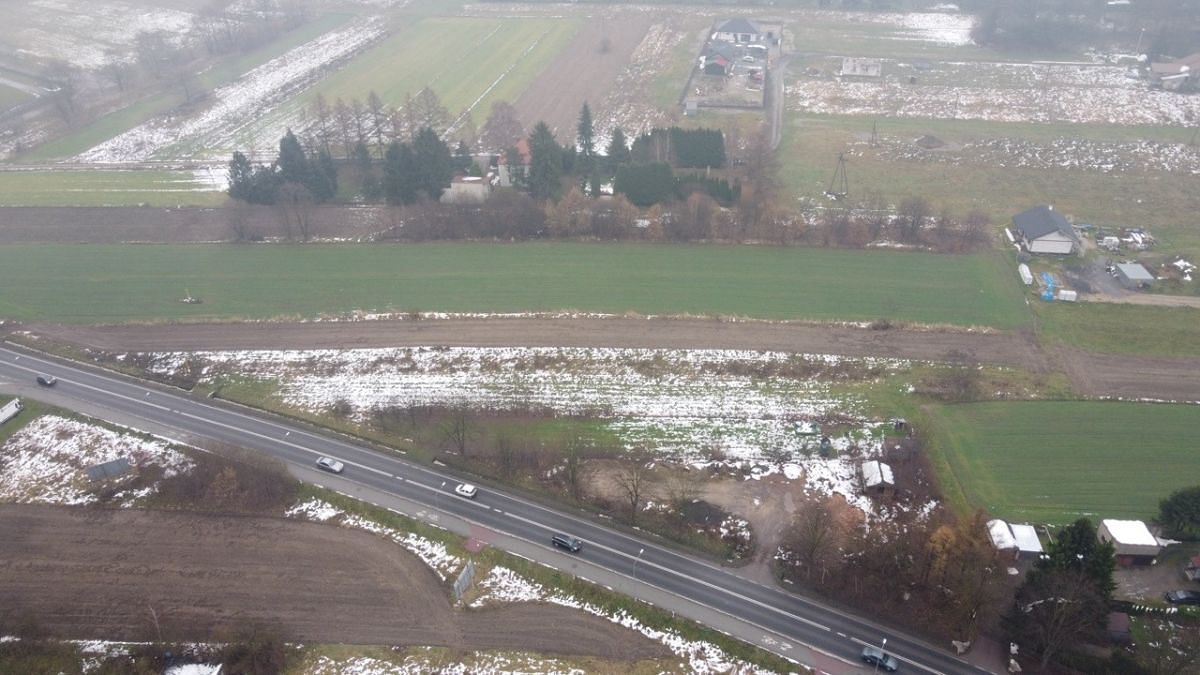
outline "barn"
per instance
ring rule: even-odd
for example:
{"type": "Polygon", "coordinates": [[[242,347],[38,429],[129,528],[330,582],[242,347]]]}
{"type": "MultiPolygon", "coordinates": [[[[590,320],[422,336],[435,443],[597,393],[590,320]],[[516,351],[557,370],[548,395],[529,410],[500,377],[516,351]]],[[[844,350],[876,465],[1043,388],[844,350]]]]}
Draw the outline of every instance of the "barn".
{"type": "Polygon", "coordinates": [[[1150,286],[1155,282],[1155,277],[1142,265],[1138,263],[1120,263],[1115,266],[1115,275],[1118,280],[1125,288],[1131,289],[1145,288],[1150,286]]]}
{"type": "Polygon", "coordinates": [[[1101,521],[1097,537],[1103,542],[1109,542],[1113,544],[1117,562],[1123,566],[1142,565],[1152,564],[1163,547],[1142,520],[1122,520],[1106,519],[1101,521]]]}
{"type": "Polygon", "coordinates": [[[1080,242],[1073,228],[1066,218],[1054,210],[1052,206],[1036,206],[1012,217],[1014,228],[1024,247],[1031,253],[1041,253],[1067,255],[1074,253],[1080,242]]]}

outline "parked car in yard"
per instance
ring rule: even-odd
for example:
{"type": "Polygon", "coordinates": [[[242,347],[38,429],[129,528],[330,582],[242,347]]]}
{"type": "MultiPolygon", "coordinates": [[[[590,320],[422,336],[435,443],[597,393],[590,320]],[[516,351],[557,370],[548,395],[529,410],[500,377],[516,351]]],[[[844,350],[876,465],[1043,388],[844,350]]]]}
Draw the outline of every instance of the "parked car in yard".
{"type": "Polygon", "coordinates": [[[329,457],[320,457],[316,463],[319,468],[326,471],[339,474],[343,472],[344,468],[344,464],[341,462],[329,457]]]}
{"type": "Polygon", "coordinates": [[[473,499],[477,496],[478,491],[476,487],[470,484],[463,483],[458,485],[454,489],[455,493],[466,498],[473,499]]]}
{"type": "Polygon", "coordinates": [[[1173,590],[1165,593],[1164,596],[1169,603],[1184,605],[1200,605],[1200,591],[1182,590],[1173,590]]]}
{"type": "Polygon", "coordinates": [[[899,669],[899,664],[898,660],[878,647],[868,646],[863,649],[861,658],[865,662],[878,668],[890,672],[895,672],[899,669]]]}

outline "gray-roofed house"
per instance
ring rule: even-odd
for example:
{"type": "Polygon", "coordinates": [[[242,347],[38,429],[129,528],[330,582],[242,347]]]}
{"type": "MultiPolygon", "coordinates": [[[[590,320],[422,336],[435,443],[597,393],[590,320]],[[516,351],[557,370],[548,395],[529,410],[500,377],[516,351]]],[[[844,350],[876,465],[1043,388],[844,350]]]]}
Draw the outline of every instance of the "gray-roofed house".
{"type": "Polygon", "coordinates": [[[1067,255],[1072,254],[1080,244],[1078,237],[1070,223],[1050,206],[1036,206],[1012,217],[1014,228],[1026,249],[1031,253],[1045,253],[1067,255]]]}
{"type": "Polygon", "coordinates": [[[1115,274],[1117,279],[1125,288],[1134,289],[1149,287],[1154,283],[1155,277],[1142,265],[1138,263],[1120,263],[1115,266],[1115,274]]]}
{"type": "Polygon", "coordinates": [[[717,40],[741,44],[758,43],[764,41],[767,36],[754,21],[739,17],[727,20],[716,29],[713,37],[717,40]]]}

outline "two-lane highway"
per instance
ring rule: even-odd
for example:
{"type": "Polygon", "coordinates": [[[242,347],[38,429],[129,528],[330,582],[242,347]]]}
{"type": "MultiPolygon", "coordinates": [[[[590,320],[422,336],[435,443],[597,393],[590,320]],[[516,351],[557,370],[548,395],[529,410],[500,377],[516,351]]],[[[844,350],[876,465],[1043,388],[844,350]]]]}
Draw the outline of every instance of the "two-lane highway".
{"type": "Polygon", "coordinates": [[[888,651],[903,661],[905,671],[946,674],[987,672],[925,642],[883,628],[867,620],[783,591],[749,582],[720,567],[582,517],[558,511],[500,491],[482,488],[476,500],[462,498],[452,492],[460,479],[332,434],[318,433],[284,419],[190,396],[186,393],[14,347],[0,347],[0,380],[32,383],[37,373],[57,376],[56,397],[113,410],[125,418],[139,419],[193,437],[225,442],[272,455],[289,464],[311,468],[318,456],[330,456],[347,464],[344,476],[365,486],[443,511],[516,538],[547,546],[547,561],[562,560],[548,548],[553,533],[571,534],[585,540],[582,556],[592,563],[753,624],[767,631],[855,663],[864,645],[888,637],[888,651]]]}

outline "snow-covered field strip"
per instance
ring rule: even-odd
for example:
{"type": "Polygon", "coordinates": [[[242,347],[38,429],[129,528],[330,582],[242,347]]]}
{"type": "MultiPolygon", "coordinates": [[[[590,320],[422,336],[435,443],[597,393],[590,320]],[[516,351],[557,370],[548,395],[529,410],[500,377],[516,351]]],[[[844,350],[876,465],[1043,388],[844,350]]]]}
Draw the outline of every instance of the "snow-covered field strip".
{"type": "Polygon", "coordinates": [[[1148,141],[1114,142],[1096,141],[1077,138],[1061,138],[1045,142],[1037,142],[1016,138],[997,138],[970,142],[954,148],[941,148],[931,151],[921,149],[909,139],[881,137],[873,150],[867,142],[856,143],[848,154],[855,156],[871,156],[891,161],[916,161],[942,163],[954,165],[981,165],[1014,168],[1061,169],[1116,173],[1150,171],[1200,175],[1200,148],[1186,144],[1148,141]]]}
{"type": "Polygon", "coordinates": [[[1125,78],[1125,67],[1064,64],[946,63],[938,65],[944,72],[932,71],[916,74],[919,83],[910,85],[907,74],[890,74],[876,81],[857,81],[802,78],[786,87],[790,109],[804,113],[1044,123],[1182,125],[1200,117],[1200,97],[1148,89],[1143,81],[1125,78]]]}
{"type": "MultiPolygon", "coordinates": [[[[663,644],[678,657],[686,660],[687,673],[750,673],[765,672],[728,656],[718,647],[710,643],[687,640],[675,632],[655,630],[623,612],[614,613],[560,592],[549,590],[506,567],[495,566],[476,584],[481,591],[469,605],[474,608],[513,602],[543,602],[575,608],[624,626],[663,644]]],[[[411,533],[400,532],[357,516],[349,516],[324,501],[313,499],[290,508],[286,515],[321,522],[336,522],[344,526],[367,530],[396,541],[419,557],[444,580],[457,573],[464,562],[446,552],[445,546],[411,533]]],[[[330,669],[313,669],[311,673],[396,673],[423,672],[419,668],[426,661],[410,657],[401,664],[393,664],[374,659],[359,657],[344,661],[324,660],[330,669]],[[356,671],[341,669],[347,662],[355,664],[356,671]]],[[[462,672],[512,672],[505,668],[513,663],[502,655],[494,665],[475,664],[462,672]]],[[[548,671],[536,670],[522,672],[561,672],[552,668],[548,671]]],[[[442,667],[437,672],[459,672],[442,667]]]]}
{"type": "Polygon", "coordinates": [[[374,409],[461,405],[480,410],[545,410],[561,416],[584,415],[606,419],[632,445],[648,444],[664,454],[678,459],[703,460],[712,448],[735,460],[758,461],[769,447],[800,454],[811,447],[812,439],[797,432],[802,424],[857,414],[857,402],[830,394],[830,380],[845,370],[873,369],[894,370],[908,367],[905,362],[889,360],[853,360],[832,356],[725,350],[586,349],[555,348],[408,348],[394,349],[199,352],[151,354],[150,370],[167,376],[186,364],[202,366],[204,379],[232,375],[279,382],[285,403],[309,411],[326,412],[336,404],[348,403],[353,417],[366,420],[374,409]],[[778,376],[780,371],[801,372],[812,377],[778,376]]]}
{"type": "Polygon", "coordinates": [[[317,80],[325,71],[360,51],[384,35],[384,21],[378,17],[363,17],[341,29],[327,33],[256,68],[210,94],[213,105],[197,113],[173,115],[148,121],[78,155],[74,160],[86,162],[134,162],[169,157],[174,148],[189,156],[201,149],[206,157],[226,157],[234,150],[270,150],[289,127],[300,120],[291,118],[275,119],[276,128],[266,129],[256,128],[256,139],[247,139],[242,136],[257,120],[294,97],[317,80]]]}
{"type": "MultiPolygon", "coordinates": [[[[85,473],[87,467],[121,458],[127,459],[135,468],[156,465],[163,468],[166,476],[188,469],[192,464],[187,457],[169,447],[167,443],[118,432],[96,425],[52,415],[43,415],[16,432],[0,448],[0,500],[29,503],[84,504],[96,501],[85,473]]],[[[146,493],[118,495],[114,498],[128,506],[146,493]]]]}
{"type": "Polygon", "coordinates": [[[612,89],[598,109],[606,111],[604,118],[596,120],[596,132],[599,147],[606,147],[614,129],[619,127],[631,138],[648,130],[665,119],[664,112],[649,102],[648,87],[670,63],[671,55],[681,42],[687,37],[687,33],[667,23],[657,21],[650,28],[630,57],[630,61],[623,72],[618,76],[612,89]]]}
{"type": "Polygon", "coordinates": [[[169,41],[180,43],[186,41],[193,19],[192,13],[161,7],[150,7],[140,3],[111,0],[93,0],[86,2],[71,0],[30,0],[26,3],[13,2],[4,10],[16,12],[16,35],[10,36],[11,43],[18,45],[17,52],[43,59],[61,60],[82,69],[97,69],[112,61],[129,61],[133,59],[138,36],[142,33],[163,33],[169,41]]]}

